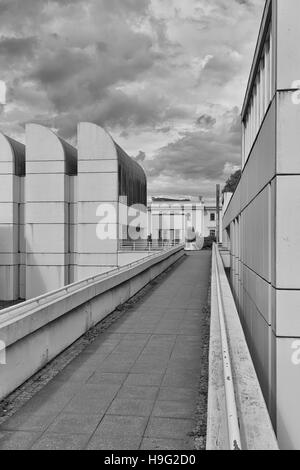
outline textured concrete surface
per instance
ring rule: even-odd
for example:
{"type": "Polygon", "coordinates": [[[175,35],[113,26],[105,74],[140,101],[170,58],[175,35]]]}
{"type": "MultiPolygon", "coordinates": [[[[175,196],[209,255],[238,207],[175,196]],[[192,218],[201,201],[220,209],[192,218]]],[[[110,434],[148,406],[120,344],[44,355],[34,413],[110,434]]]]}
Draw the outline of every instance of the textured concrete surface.
{"type": "Polygon", "coordinates": [[[25,297],[25,259],[24,252],[25,248],[24,243],[24,204],[25,192],[24,188],[25,172],[25,146],[8,137],[0,132],[0,299],[4,301],[11,301],[16,299],[25,297]]]}
{"type": "Polygon", "coordinates": [[[122,305],[134,296],[177,261],[185,255],[183,246],[179,245],[154,254],[146,259],[129,266],[125,266],[115,271],[109,272],[105,275],[100,274],[88,282],[84,280],[55,292],[45,294],[37,307],[36,300],[30,300],[5,312],[0,311],[0,341],[6,345],[6,366],[0,368],[0,400],[5,399],[26,381],[65,350],[76,341],[113,313],[122,305]]]}
{"type": "Polygon", "coordinates": [[[268,412],[249,351],[224,267],[219,253],[214,253],[212,265],[211,306],[211,318],[210,341],[208,414],[207,431],[207,450],[228,450],[230,446],[229,440],[225,392],[224,387],[224,377],[220,326],[216,287],[216,274],[215,267],[217,262],[218,267],[226,327],[228,332],[228,341],[234,385],[234,389],[240,430],[242,450],[278,450],[278,445],[268,412]]]}
{"type": "Polygon", "coordinates": [[[121,450],[148,449],[166,449],[185,450],[193,447],[192,431],[195,427],[194,419],[197,405],[200,370],[200,358],[203,315],[202,310],[206,306],[210,279],[210,251],[188,255],[157,287],[152,290],[129,312],[102,334],[59,374],[28,402],[12,417],[3,423],[0,429],[0,449],[117,449],[121,450]]]}
{"type": "Polygon", "coordinates": [[[300,38],[299,22],[300,2],[296,0],[267,1],[263,17],[249,82],[258,84],[256,88],[248,86],[242,113],[242,121],[248,120],[243,129],[243,170],[241,179],[223,218],[224,240],[231,253],[231,282],[249,348],[278,439],[280,448],[284,450],[300,450],[300,383],[299,364],[293,353],[299,354],[300,328],[299,314],[300,296],[300,245],[299,241],[300,225],[299,213],[300,201],[300,161],[299,157],[300,137],[300,110],[298,95],[291,86],[295,76],[300,77],[300,47],[292,47],[300,38]],[[271,89],[262,87],[264,72],[260,64],[268,64],[266,77],[271,77],[271,89]],[[254,111],[253,104],[254,93],[265,101],[266,106],[254,111]],[[268,63],[269,49],[272,49],[272,68],[268,63]],[[265,51],[265,60],[261,59],[265,51]]]}

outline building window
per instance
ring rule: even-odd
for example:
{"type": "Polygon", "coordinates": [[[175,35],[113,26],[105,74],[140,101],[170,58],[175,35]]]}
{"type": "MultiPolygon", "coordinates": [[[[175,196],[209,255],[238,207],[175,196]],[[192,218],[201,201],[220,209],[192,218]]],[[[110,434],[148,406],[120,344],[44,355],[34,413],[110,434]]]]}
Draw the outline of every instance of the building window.
{"type": "Polygon", "coordinates": [[[249,94],[247,94],[247,102],[246,107],[243,113],[243,164],[245,164],[267,110],[273,94],[273,55],[272,51],[274,47],[272,33],[272,25],[270,25],[265,40],[265,44],[261,44],[261,55],[257,58],[256,69],[257,69],[256,74],[253,78],[249,94]]]}
{"type": "Polygon", "coordinates": [[[210,221],[214,222],[216,220],[215,213],[211,213],[210,216],[210,221]]]}

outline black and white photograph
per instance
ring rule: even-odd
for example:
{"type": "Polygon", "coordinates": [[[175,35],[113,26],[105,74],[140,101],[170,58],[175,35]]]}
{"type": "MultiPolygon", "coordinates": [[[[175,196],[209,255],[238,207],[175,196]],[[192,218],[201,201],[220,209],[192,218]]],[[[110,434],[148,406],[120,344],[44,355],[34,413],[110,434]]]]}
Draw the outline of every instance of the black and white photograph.
{"type": "Polygon", "coordinates": [[[200,466],[204,451],[300,451],[300,0],[0,0],[0,451],[98,451],[98,464],[133,468],[152,465],[200,466]]]}

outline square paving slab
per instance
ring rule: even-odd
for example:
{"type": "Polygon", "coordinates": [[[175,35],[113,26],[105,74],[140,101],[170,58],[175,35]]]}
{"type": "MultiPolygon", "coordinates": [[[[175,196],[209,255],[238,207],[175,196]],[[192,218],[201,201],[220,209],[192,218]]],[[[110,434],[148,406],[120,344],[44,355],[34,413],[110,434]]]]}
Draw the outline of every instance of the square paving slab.
{"type": "Polygon", "coordinates": [[[191,449],[193,445],[191,434],[194,428],[201,368],[200,360],[201,342],[201,332],[204,315],[203,308],[207,303],[210,274],[211,252],[201,252],[188,255],[180,262],[149,292],[91,344],[73,361],[13,416],[0,426],[0,449],[44,449],[135,450],[140,448],[150,450],[180,450],[191,449]]]}

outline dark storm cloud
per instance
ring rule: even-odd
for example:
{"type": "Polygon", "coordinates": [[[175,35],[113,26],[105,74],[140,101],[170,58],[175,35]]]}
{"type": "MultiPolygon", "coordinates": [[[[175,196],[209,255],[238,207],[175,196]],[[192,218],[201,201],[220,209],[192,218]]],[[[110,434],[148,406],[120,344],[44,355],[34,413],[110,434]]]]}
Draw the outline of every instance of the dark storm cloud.
{"type": "Polygon", "coordinates": [[[209,115],[205,114],[203,114],[196,120],[196,124],[200,127],[204,129],[211,129],[216,123],[216,119],[209,115]]]}
{"type": "MultiPolygon", "coordinates": [[[[173,107],[169,108],[167,104],[163,105],[164,100],[162,97],[154,95],[150,96],[129,96],[121,91],[109,90],[99,101],[80,111],[81,112],[68,113],[60,115],[56,118],[56,125],[62,135],[69,138],[74,137],[78,121],[90,121],[102,126],[112,128],[117,126],[124,130],[122,135],[126,135],[124,129],[137,129],[144,126],[150,126],[154,128],[160,123],[179,118],[187,118],[186,110],[179,107],[173,107]]],[[[71,92],[75,97],[76,89],[71,92]]],[[[60,95],[61,100],[65,97],[60,95]]],[[[69,102],[70,98],[68,95],[67,99],[69,102]]]]}
{"type": "Polygon", "coordinates": [[[3,0],[0,4],[0,15],[2,15],[8,11],[9,9],[9,4],[8,0],[7,1],[3,0]]]}
{"type": "MultiPolygon", "coordinates": [[[[40,54],[39,60],[32,64],[32,69],[27,78],[35,81],[44,88],[48,98],[58,112],[68,111],[73,112],[79,108],[83,116],[96,101],[103,105],[103,116],[108,107],[114,109],[118,102],[120,106],[120,111],[115,113],[117,118],[119,113],[123,122],[124,105],[128,104],[128,113],[127,122],[131,122],[130,111],[134,111],[133,122],[143,122],[141,109],[139,120],[135,119],[136,114],[135,109],[140,108],[140,104],[145,104],[145,117],[149,116],[148,108],[152,108],[152,102],[147,103],[143,96],[132,97],[114,87],[134,81],[141,75],[151,69],[155,62],[160,60],[161,54],[153,50],[151,38],[147,34],[134,31],[125,24],[111,24],[109,30],[99,34],[100,40],[95,41],[93,35],[83,48],[66,46],[61,38],[57,37],[52,50],[47,50],[40,54]],[[110,106],[107,100],[111,99],[110,106]],[[106,41],[102,40],[102,34],[106,41]]],[[[111,114],[107,114],[109,121],[118,122],[111,114]]]]}
{"type": "Polygon", "coordinates": [[[208,132],[197,131],[193,132],[188,132],[180,139],[160,149],[154,160],[148,161],[147,168],[152,177],[156,177],[162,175],[173,177],[180,175],[189,179],[194,178],[220,179],[223,175],[224,169],[227,163],[238,165],[240,161],[240,146],[237,140],[237,134],[239,134],[236,124],[238,117],[236,108],[231,111],[231,121],[224,127],[218,130],[212,130],[208,132]]]}
{"type": "Polygon", "coordinates": [[[234,0],[239,4],[244,5],[249,7],[252,6],[253,6],[253,4],[251,0],[234,0]]]}
{"type": "Polygon", "coordinates": [[[231,56],[229,51],[223,51],[215,56],[211,58],[205,66],[201,73],[200,80],[200,85],[204,82],[208,82],[217,86],[223,86],[232,80],[237,74],[240,68],[240,63],[238,59],[231,56]]]}
{"type": "Polygon", "coordinates": [[[49,50],[48,54],[41,59],[36,68],[31,74],[29,78],[40,82],[45,85],[56,85],[57,83],[73,77],[87,66],[90,66],[90,61],[87,55],[86,55],[80,51],[75,51],[64,49],[53,55],[49,50]]]}
{"type": "Polygon", "coordinates": [[[139,14],[146,14],[147,11],[151,2],[150,0],[110,0],[108,1],[104,0],[100,0],[99,5],[100,3],[102,8],[106,8],[108,11],[113,12],[117,14],[123,11],[128,14],[133,12],[139,14]]]}
{"type": "Polygon", "coordinates": [[[70,5],[78,3],[84,3],[85,0],[47,0],[50,2],[55,3],[62,6],[66,5],[70,5]]]}
{"type": "Polygon", "coordinates": [[[151,175],[150,188],[171,190],[177,186],[188,191],[201,185],[203,194],[219,178],[223,177],[224,170],[239,163],[240,127],[236,105],[240,105],[247,78],[263,0],[185,0],[62,0],[0,0],[0,55],[1,79],[8,84],[8,104],[5,115],[1,111],[0,122],[1,130],[23,140],[23,126],[25,122],[34,121],[57,128],[63,137],[75,140],[77,121],[92,121],[107,128],[131,154],[142,160],[151,175]]]}
{"type": "Polygon", "coordinates": [[[34,28],[34,23],[38,17],[40,19],[41,12],[44,10],[45,2],[40,0],[1,0],[0,5],[0,25],[3,30],[7,30],[11,29],[17,34],[18,34],[29,27],[31,27],[31,32],[38,28],[38,22],[34,28]]]}
{"type": "Polygon", "coordinates": [[[36,37],[27,37],[23,38],[2,36],[0,39],[0,55],[6,56],[8,59],[11,57],[27,56],[27,57],[32,55],[37,44],[37,40],[36,37]]]}

